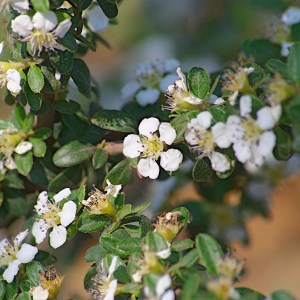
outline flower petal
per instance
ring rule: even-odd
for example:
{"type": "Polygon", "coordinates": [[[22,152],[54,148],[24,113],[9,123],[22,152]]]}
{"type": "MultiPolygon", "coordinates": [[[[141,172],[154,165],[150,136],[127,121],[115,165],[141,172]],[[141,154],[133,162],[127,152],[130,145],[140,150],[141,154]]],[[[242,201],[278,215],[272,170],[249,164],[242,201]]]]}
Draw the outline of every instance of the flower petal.
{"type": "Polygon", "coordinates": [[[165,93],[170,85],[172,85],[172,83],[176,81],[177,77],[175,74],[170,74],[166,76],[160,80],[160,91],[164,93],[165,93]]]}
{"type": "Polygon", "coordinates": [[[44,191],[40,193],[38,197],[37,203],[34,207],[37,213],[40,215],[48,211],[49,211],[48,204],[47,206],[48,198],[48,193],[45,191],[44,191]]]}
{"type": "Polygon", "coordinates": [[[238,141],[243,137],[244,133],[244,129],[241,123],[241,119],[237,116],[230,116],[227,120],[226,124],[227,130],[227,135],[229,139],[232,143],[234,143],[238,141]]]}
{"type": "Polygon", "coordinates": [[[273,112],[271,108],[269,107],[262,107],[257,113],[257,119],[256,121],[261,130],[268,130],[272,129],[275,125],[277,121],[277,120],[273,114],[273,112]]]}
{"type": "Polygon", "coordinates": [[[21,263],[21,262],[17,260],[13,260],[15,261],[10,262],[7,268],[4,272],[3,274],[3,278],[8,282],[6,283],[10,283],[14,280],[15,274],[16,276],[19,270],[19,266],[21,263]]]}
{"type": "Polygon", "coordinates": [[[31,150],[33,147],[33,145],[29,142],[25,141],[21,141],[23,142],[20,142],[17,146],[14,151],[18,154],[24,154],[31,150]]]}
{"type": "Polygon", "coordinates": [[[268,132],[264,132],[260,137],[258,144],[258,149],[260,154],[264,157],[266,157],[271,154],[275,146],[276,141],[276,137],[274,133],[271,131],[266,131],[268,132]]]}
{"type": "Polygon", "coordinates": [[[125,86],[124,85],[121,91],[122,99],[126,100],[131,98],[141,87],[141,86],[136,80],[128,82],[125,86]]]}
{"type": "Polygon", "coordinates": [[[158,119],[156,118],[153,117],[149,118],[144,118],[139,125],[139,127],[138,129],[140,134],[145,136],[149,138],[152,138],[152,136],[158,129],[160,123],[158,119]]]}
{"type": "Polygon", "coordinates": [[[57,17],[56,16],[54,12],[50,11],[48,12],[42,13],[38,12],[33,16],[32,21],[35,29],[37,29],[41,30],[45,32],[49,32],[53,30],[56,26],[58,23],[57,17]]]}
{"type": "Polygon", "coordinates": [[[0,56],[2,53],[4,48],[4,44],[5,44],[3,40],[0,44],[0,56]]]}
{"type": "Polygon", "coordinates": [[[156,252],[156,256],[162,259],[166,259],[171,255],[171,251],[170,248],[167,248],[158,252],[156,252]]]}
{"type": "Polygon", "coordinates": [[[167,145],[171,145],[174,141],[176,138],[176,131],[172,126],[170,123],[166,122],[162,122],[159,127],[159,132],[160,136],[159,138],[160,140],[165,142],[167,145]]]}
{"type": "Polygon", "coordinates": [[[23,263],[27,263],[31,262],[34,258],[38,251],[38,248],[33,246],[26,243],[24,243],[21,248],[17,253],[17,257],[20,262],[23,263]]]}
{"type": "Polygon", "coordinates": [[[19,12],[25,12],[23,11],[29,10],[29,1],[27,0],[10,0],[11,5],[13,8],[14,9],[19,12]]]}
{"type": "Polygon", "coordinates": [[[291,6],[283,13],[281,19],[283,23],[288,25],[292,25],[296,24],[300,22],[300,8],[293,6],[291,6]]]}
{"type": "Polygon", "coordinates": [[[163,62],[163,66],[164,72],[168,73],[169,72],[175,71],[178,68],[180,64],[178,60],[173,58],[170,58],[163,62]]]}
{"type": "Polygon", "coordinates": [[[55,249],[63,245],[66,241],[67,236],[67,232],[66,228],[62,225],[58,225],[60,226],[55,226],[52,231],[49,235],[50,239],[50,245],[55,249]]]}
{"type": "Polygon", "coordinates": [[[159,278],[158,282],[157,280],[156,289],[156,295],[159,297],[163,295],[166,291],[167,289],[171,287],[172,282],[170,276],[167,274],[166,274],[159,278]]]}
{"type": "Polygon", "coordinates": [[[19,247],[24,240],[28,235],[28,229],[25,229],[27,230],[21,232],[17,235],[13,241],[14,244],[18,249],[19,247]]]}
{"type": "Polygon", "coordinates": [[[38,287],[34,287],[31,292],[32,294],[33,300],[47,300],[49,296],[49,293],[47,289],[45,289],[41,286],[36,286],[38,287]]]}
{"type": "Polygon", "coordinates": [[[31,18],[27,15],[20,15],[11,21],[11,27],[13,31],[23,37],[25,37],[29,35],[33,29],[33,24],[31,18]]]}
{"type": "Polygon", "coordinates": [[[55,34],[60,38],[63,38],[69,30],[71,28],[72,24],[73,23],[69,20],[67,19],[63,21],[59,23],[59,24],[55,30],[55,34]]]}
{"type": "Polygon", "coordinates": [[[137,135],[131,134],[127,136],[126,136],[123,143],[123,154],[128,157],[131,158],[135,158],[139,156],[144,150],[144,146],[141,141],[140,137],[137,135]]]}
{"type": "Polygon", "coordinates": [[[287,42],[283,41],[282,43],[281,41],[281,54],[283,57],[287,57],[289,54],[290,48],[295,44],[292,42],[287,42]]]}
{"type": "Polygon", "coordinates": [[[251,144],[246,142],[242,140],[233,144],[233,150],[235,151],[235,155],[238,160],[243,163],[244,163],[251,158],[251,144]]]}
{"type": "Polygon", "coordinates": [[[218,172],[220,172],[222,173],[229,170],[230,168],[230,164],[226,156],[221,153],[217,152],[212,152],[211,157],[210,155],[211,166],[212,164],[212,169],[218,172]]]}
{"type": "Polygon", "coordinates": [[[32,233],[35,238],[36,243],[39,244],[43,242],[45,238],[47,233],[48,227],[47,223],[42,219],[37,221],[33,224],[32,231],[32,233]]]}
{"type": "Polygon", "coordinates": [[[60,192],[53,196],[54,201],[57,203],[65,199],[71,195],[71,191],[70,188],[66,188],[60,191],[60,192]]]}
{"type": "Polygon", "coordinates": [[[151,179],[155,179],[158,177],[159,173],[159,167],[157,163],[152,158],[148,157],[149,158],[141,159],[140,158],[139,164],[138,162],[137,169],[139,174],[144,177],[148,177],[151,179]]]}
{"type": "Polygon", "coordinates": [[[109,25],[109,18],[107,18],[102,9],[97,5],[92,8],[84,12],[84,14],[88,22],[88,25],[90,29],[94,32],[98,32],[102,31],[108,27],[109,25]]]}
{"type": "Polygon", "coordinates": [[[244,117],[250,114],[252,110],[252,100],[250,96],[249,95],[245,95],[241,97],[240,100],[239,107],[240,105],[240,115],[244,117]]]}
{"type": "Polygon", "coordinates": [[[117,256],[113,256],[111,263],[109,267],[108,275],[109,279],[113,274],[116,269],[117,265],[117,261],[118,257],[117,256]]]}
{"type": "Polygon", "coordinates": [[[113,185],[108,179],[106,181],[106,185],[105,190],[107,195],[113,195],[111,196],[116,197],[122,188],[122,185],[113,185]]]}
{"type": "Polygon", "coordinates": [[[20,86],[21,78],[20,74],[17,70],[13,69],[9,69],[6,73],[5,78],[6,76],[7,84],[7,89],[11,92],[15,94],[18,94],[22,89],[21,84],[20,86]]]}
{"type": "Polygon", "coordinates": [[[162,168],[169,172],[172,172],[178,170],[179,166],[181,163],[183,159],[183,155],[182,154],[179,150],[175,149],[170,149],[165,152],[161,153],[161,155],[160,164],[162,168]]]}
{"type": "Polygon", "coordinates": [[[139,91],[136,96],[136,99],[138,103],[142,106],[145,106],[149,104],[154,104],[159,98],[160,93],[159,90],[151,88],[147,88],[149,89],[139,91]]]}
{"type": "Polygon", "coordinates": [[[109,283],[108,291],[107,289],[106,294],[104,298],[102,299],[105,300],[113,300],[115,299],[114,295],[117,288],[117,280],[115,279],[113,280],[109,283]]]}
{"type": "Polygon", "coordinates": [[[64,205],[61,212],[59,213],[60,219],[61,224],[65,227],[72,223],[75,218],[76,214],[76,209],[77,209],[76,205],[73,201],[69,201],[64,204],[64,205]]]}
{"type": "Polygon", "coordinates": [[[206,111],[199,113],[196,118],[197,118],[197,119],[199,126],[203,129],[207,129],[209,128],[211,124],[212,116],[210,112],[206,111]]]}
{"type": "Polygon", "coordinates": [[[212,128],[212,132],[214,141],[217,145],[220,148],[225,149],[223,148],[228,148],[231,144],[231,142],[229,138],[227,136],[227,125],[221,122],[217,122],[212,128]]]}

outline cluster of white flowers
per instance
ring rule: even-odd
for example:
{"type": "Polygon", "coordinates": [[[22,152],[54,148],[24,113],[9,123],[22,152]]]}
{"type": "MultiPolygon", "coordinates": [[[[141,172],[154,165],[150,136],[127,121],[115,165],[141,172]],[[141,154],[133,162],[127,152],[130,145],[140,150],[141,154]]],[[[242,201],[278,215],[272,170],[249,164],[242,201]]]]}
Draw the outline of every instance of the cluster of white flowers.
{"type": "Polygon", "coordinates": [[[160,158],[160,166],[168,172],[173,172],[178,170],[179,166],[183,159],[182,153],[176,149],[169,149],[165,151],[166,145],[171,145],[176,138],[176,132],[170,123],[164,122],[160,123],[158,119],[153,117],[143,119],[139,126],[139,135],[131,134],[125,137],[123,151],[124,155],[130,158],[140,158],[137,167],[138,172],[141,176],[156,179],[159,175],[159,166],[156,161],[160,158]],[[158,130],[159,136],[157,133],[158,130]]]}
{"type": "Polygon", "coordinates": [[[208,157],[211,161],[212,168],[216,171],[220,172],[224,172],[230,169],[230,163],[227,157],[223,154],[217,151],[216,148],[225,149],[233,145],[233,150],[238,161],[252,165],[259,166],[263,164],[265,158],[271,155],[275,145],[276,137],[272,130],[278,121],[281,114],[281,106],[270,107],[266,106],[258,110],[256,114],[256,120],[251,116],[252,108],[252,100],[250,96],[246,95],[240,98],[240,116],[233,115],[229,116],[226,123],[218,122],[212,126],[212,115],[209,111],[202,112],[188,123],[185,135],[186,140],[194,151],[198,154],[198,158],[208,157]]]}
{"type": "Polygon", "coordinates": [[[25,230],[17,235],[13,241],[11,242],[7,239],[2,240],[0,243],[0,268],[7,267],[2,275],[4,279],[9,283],[13,281],[19,270],[20,265],[31,262],[34,258],[38,251],[39,250],[35,247],[23,242],[25,238],[26,238],[28,234],[28,230],[25,230]]]}
{"type": "Polygon", "coordinates": [[[72,191],[68,188],[65,188],[55,195],[53,197],[53,201],[50,200],[46,191],[40,193],[37,201],[37,205],[35,205],[35,209],[39,217],[35,222],[32,229],[32,233],[36,240],[36,243],[39,244],[43,242],[49,229],[53,228],[49,235],[50,239],[50,244],[53,248],[57,248],[63,245],[66,241],[67,235],[67,231],[66,227],[72,223],[75,218],[77,206],[74,202],[70,200],[61,205],[61,201],[69,197],[72,191]]]}
{"type": "Polygon", "coordinates": [[[123,87],[122,91],[122,98],[126,100],[127,99],[131,98],[135,95],[136,100],[141,106],[145,106],[149,104],[153,104],[159,99],[160,93],[165,93],[169,85],[175,81],[177,77],[175,73],[176,68],[179,66],[179,62],[175,59],[169,59],[163,62],[158,61],[154,62],[146,62],[142,64],[138,65],[135,71],[136,79],[128,83],[123,87]]]}
{"type": "Polygon", "coordinates": [[[57,38],[63,38],[69,30],[72,24],[70,20],[67,19],[59,23],[57,17],[55,13],[51,11],[43,13],[37,12],[32,17],[28,15],[24,14],[18,16],[11,21],[11,25],[12,31],[19,35],[21,37],[21,41],[27,42],[32,52],[34,53],[40,54],[43,49],[48,50],[53,50],[57,49],[62,50],[66,50],[63,46],[58,43],[57,38]]]}

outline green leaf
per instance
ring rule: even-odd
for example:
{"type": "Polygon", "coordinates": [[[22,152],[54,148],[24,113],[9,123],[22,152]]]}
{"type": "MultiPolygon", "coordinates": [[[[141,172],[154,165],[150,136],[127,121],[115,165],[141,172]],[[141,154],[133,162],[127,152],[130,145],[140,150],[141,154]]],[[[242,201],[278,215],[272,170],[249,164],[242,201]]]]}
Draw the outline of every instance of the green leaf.
{"type": "Polygon", "coordinates": [[[192,94],[200,99],[204,99],[208,93],[210,89],[210,78],[208,74],[204,69],[195,67],[191,69],[187,75],[187,81],[188,87],[190,91],[192,94]]]}
{"type": "Polygon", "coordinates": [[[202,262],[206,268],[208,272],[212,275],[217,275],[218,273],[217,263],[220,258],[222,257],[223,253],[223,252],[220,246],[213,238],[206,234],[198,234],[195,240],[196,248],[202,262]]]}
{"type": "Polygon", "coordinates": [[[42,99],[40,94],[37,94],[33,92],[30,88],[28,84],[25,84],[24,89],[25,96],[28,103],[32,110],[38,111],[41,107],[42,103],[42,99]]]}
{"type": "Polygon", "coordinates": [[[266,299],[266,297],[260,293],[256,291],[246,288],[237,288],[238,293],[239,293],[242,298],[240,299],[247,300],[262,300],[266,299]]]}
{"type": "Polygon", "coordinates": [[[121,111],[113,110],[107,110],[101,109],[95,114],[91,120],[92,123],[97,126],[104,129],[121,132],[130,133],[134,133],[135,131],[135,126],[133,121],[129,116],[127,113],[121,111]]]}
{"type": "Polygon", "coordinates": [[[292,139],[289,128],[285,127],[276,127],[274,130],[276,137],[276,144],[273,153],[276,159],[281,160],[288,160],[292,154],[292,139]]]}
{"type": "Polygon", "coordinates": [[[80,110],[80,105],[76,102],[72,100],[67,101],[63,100],[59,100],[52,103],[52,104],[57,111],[64,114],[73,114],[80,110]]]}
{"type": "Polygon", "coordinates": [[[15,278],[15,280],[11,283],[6,284],[6,294],[5,292],[6,299],[10,299],[11,300],[15,299],[18,293],[19,285],[19,280],[15,278]]]}
{"type": "Polygon", "coordinates": [[[107,152],[103,149],[97,149],[94,153],[92,160],[93,167],[96,169],[94,170],[96,170],[104,166],[107,161],[108,157],[108,156],[107,152]]]}
{"type": "Polygon", "coordinates": [[[116,185],[118,184],[125,185],[130,181],[132,174],[131,168],[128,160],[126,160],[126,159],[121,161],[110,170],[106,176],[104,182],[106,182],[107,178],[112,184],[116,185]]]}
{"type": "Polygon", "coordinates": [[[120,220],[124,218],[126,216],[130,214],[131,214],[132,210],[132,205],[130,204],[126,204],[122,206],[120,210],[119,210],[117,214],[117,218],[120,220]]]}
{"type": "Polygon", "coordinates": [[[48,189],[51,192],[57,192],[67,187],[74,188],[76,188],[80,180],[82,180],[82,169],[80,165],[78,165],[73,167],[65,169],[64,171],[60,173],[56,176],[49,182],[48,189]]]}
{"type": "Polygon", "coordinates": [[[73,64],[72,73],[71,71],[71,76],[79,91],[81,93],[85,96],[89,98],[91,97],[91,81],[89,68],[88,68],[83,60],[79,59],[74,59],[73,64]]]}
{"type": "Polygon", "coordinates": [[[32,151],[28,151],[27,153],[21,155],[16,153],[15,154],[14,156],[18,171],[21,175],[26,176],[29,174],[32,168],[33,162],[33,158],[32,151]]]}
{"type": "Polygon", "coordinates": [[[63,38],[58,38],[58,42],[68,50],[71,52],[76,52],[78,49],[78,45],[75,38],[71,32],[67,32],[63,38]]]}
{"type": "Polygon", "coordinates": [[[36,262],[38,261],[34,261],[27,264],[26,265],[26,273],[28,277],[28,278],[33,286],[38,286],[40,283],[40,278],[39,274],[40,272],[44,273],[44,269],[40,262],[36,262]]]}
{"type": "Polygon", "coordinates": [[[197,292],[199,287],[202,280],[200,276],[198,274],[194,273],[192,274],[190,274],[189,279],[186,281],[180,294],[179,300],[188,300],[195,299],[196,295],[197,297],[197,292]]]}
{"type": "Polygon", "coordinates": [[[34,138],[36,138],[44,140],[48,139],[51,135],[52,134],[52,130],[49,128],[38,128],[38,130],[37,128],[32,136],[34,138]]]}
{"type": "Polygon", "coordinates": [[[88,8],[92,1],[93,0],[73,0],[73,2],[80,10],[84,10],[88,8]]]}
{"type": "Polygon", "coordinates": [[[149,201],[147,201],[139,205],[132,210],[132,214],[138,214],[140,213],[149,207],[152,203],[149,201]]]}
{"type": "Polygon", "coordinates": [[[33,155],[37,157],[44,157],[47,149],[47,147],[46,143],[42,140],[38,138],[34,138],[33,137],[29,138],[29,140],[32,144],[33,146],[33,155]]]}
{"type": "Polygon", "coordinates": [[[271,300],[294,300],[297,299],[292,296],[292,295],[285,291],[281,290],[277,291],[276,291],[271,294],[271,300]]]}
{"type": "Polygon", "coordinates": [[[94,262],[94,261],[98,262],[105,257],[108,253],[107,251],[103,249],[104,248],[99,245],[95,245],[88,249],[85,255],[85,261],[88,262],[94,262]]]}
{"type": "Polygon", "coordinates": [[[44,78],[43,74],[40,69],[40,68],[35,65],[31,65],[33,66],[30,66],[27,76],[27,80],[30,88],[34,93],[40,93],[44,86],[44,78]]]}
{"type": "Polygon", "coordinates": [[[5,286],[4,281],[0,280],[0,299],[4,299],[5,291],[5,286]]]}
{"type": "Polygon", "coordinates": [[[171,246],[171,250],[180,252],[188,249],[192,248],[194,244],[193,240],[187,238],[182,240],[176,241],[174,241],[171,246]]]}
{"type": "Polygon", "coordinates": [[[300,83],[300,44],[295,44],[291,47],[287,60],[287,65],[290,78],[294,80],[294,81],[298,86],[300,83]]]}
{"type": "Polygon", "coordinates": [[[295,124],[299,123],[300,109],[300,96],[295,96],[294,98],[290,100],[286,106],[286,110],[288,115],[292,122],[296,123],[295,124]]]}
{"type": "Polygon", "coordinates": [[[95,146],[91,144],[84,144],[77,141],[73,141],[63,146],[59,149],[56,152],[53,157],[53,162],[56,166],[61,167],[69,167],[77,165],[81,163],[86,160],[92,156],[95,150],[95,146]]]}
{"type": "Polygon", "coordinates": [[[195,164],[193,168],[192,173],[193,179],[197,182],[204,182],[208,180],[212,177],[212,169],[209,162],[207,158],[202,158],[204,159],[198,159],[195,164]]]}
{"type": "Polygon", "coordinates": [[[196,249],[194,249],[190,251],[179,260],[179,262],[172,266],[169,270],[170,272],[181,268],[185,268],[192,267],[199,259],[199,254],[196,249]]]}
{"type": "Polygon", "coordinates": [[[266,63],[266,67],[273,73],[277,73],[279,74],[284,78],[288,78],[289,76],[287,65],[287,64],[278,59],[271,59],[266,63]]]}
{"type": "Polygon", "coordinates": [[[115,237],[109,236],[103,236],[103,234],[100,238],[100,245],[107,251],[112,254],[117,255],[121,258],[126,258],[134,253],[140,253],[141,251],[141,239],[139,238],[125,238],[119,239],[115,237]]]}
{"type": "Polygon", "coordinates": [[[158,233],[156,232],[149,232],[146,236],[146,240],[145,238],[146,244],[147,246],[150,251],[157,252],[167,249],[168,247],[166,240],[158,233]]]}
{"type": "Polygon", "coordinates": [[[45,12],[49,11],[49,1],[47,0],[31,0],[31,4],[35,10],[42,13],[45,12]]]}
{"type": "Polygon", "coordinates": [[[109,1],[103,0],[97,0],[98,3],[101,8],[106,16],[111,19],[116,17],[118,14],[118,9],[116,4],[109,1]]]}
{"type": "Polygon", "coordinates": [[[18,295],[17,300],[30,300],[32,299],[30,293],[28,292],[23,292],[18,295]]]}
{"type": "Polygon", "coordinates": [[[58,50],[54,52],[50,52],[49,57],[50,60],[53,65],[60,74],[65,75],[70,75],[73,68],[73,62],[74,58],[73,57],[73,53],[72,53],[68,51],[60,51],[58,50]]]}
{"type": "Polygon", "coordinates": [[[94,232],[98,231],[107,225],[110,220],[107,216],[101,215],[92,215],[87,212],[89,211],[84,211],[78,220],[77,225],[77,227],[78,231],[86,233],[94,232]]]}

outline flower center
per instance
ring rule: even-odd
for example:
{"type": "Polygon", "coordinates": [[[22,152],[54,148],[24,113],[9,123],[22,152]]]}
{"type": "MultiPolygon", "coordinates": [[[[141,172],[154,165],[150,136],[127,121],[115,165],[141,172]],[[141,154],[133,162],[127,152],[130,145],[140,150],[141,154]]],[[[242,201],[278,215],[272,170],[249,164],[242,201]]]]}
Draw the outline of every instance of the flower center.
{"type": "Polygon", "coordinates": [[[160,140],[156,134],[154,134],[151,139],[146,138],[142,138],[142,142],[145,146],[145,149],[141,156],[144,157],[153,157],[156,161],[159,157],[161,152],[163,151],[164,147],[164,143],[161,141],[160,140]]]}
{"type": "Polygon", "coordinates": [[[242,121],[242,125],[244,129],[244,138],[249,141],[254,142],[254,143],[258,141],[262,133],[262,131],[257,125],[256,121],[250,117],[247,119],[242,121]]]}
{"type": "Polygon", "coordinates": [[[7,241],[3,246],[4,251],[3,252],[1,248],[1,251],[2,253],[0,257],[0,267],[9,265],[9,263],[17,259],[17,253],[18,249],[16,249],[7,241]]]}
{"type": "Polygon", "coordinates": [[[35,53],[37,50],[39,54],[45,46],[46,49],[50,49],[53,50],[56,43],[56,41],[53,33],[51,32],[46,32],[41,30],[35,29],[29,37],[24,39],[24,41],[28,42],[31,44],[32,50],[35,53]]]}
{"type": "Polygon", "coordinates": [[[47,223],[52,225],[52,226],[60,224],[60,218],[59,214],[61,211],[58,206],[54,204],[49,202],[47,205],[49,210],[46,212],[41,214],[41,216],[47,223]]]}
{"type": "Polygon", "coordinates": [[[3,134],[1,135],[0,136],[0,153],[3,153],[6,158],[10,157],[12,154],[17,144],[22,141],[22,137],[18,134],[3,134]]]}
{"type": "Polygon", "coordinates": [[[138,77],[138,80],[142,86],[150,88],[158,88],[160,83],[161,75],[159,71],[154,64],[150,66],[144,67],[146,69],[142,69],[142,67],[137,69],[136,73],[138,77]]]}

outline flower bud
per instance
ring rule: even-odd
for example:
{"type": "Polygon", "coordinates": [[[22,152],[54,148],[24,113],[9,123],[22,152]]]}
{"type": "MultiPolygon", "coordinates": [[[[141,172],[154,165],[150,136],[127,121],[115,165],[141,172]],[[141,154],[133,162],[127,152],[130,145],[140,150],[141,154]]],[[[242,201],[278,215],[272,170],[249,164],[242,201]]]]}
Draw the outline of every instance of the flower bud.
{"type": "Polygon", "coordinates": [[[167,212],[169,213],[165,213],[158,217],[157,223],[154,225],[156,229],[156,231],[170,243],[174,240],[180,231],[184,226],[184,223],[179,221],[177,217],[181,214],[178,212],[167,212]]]}

